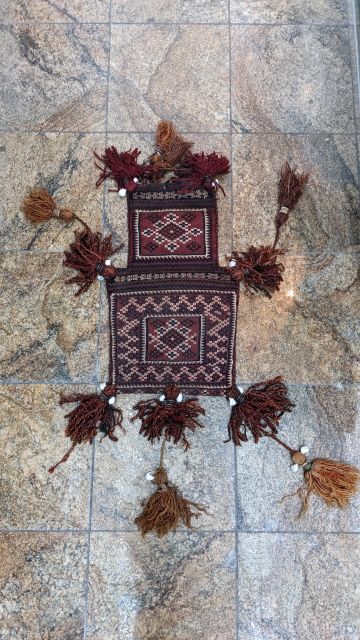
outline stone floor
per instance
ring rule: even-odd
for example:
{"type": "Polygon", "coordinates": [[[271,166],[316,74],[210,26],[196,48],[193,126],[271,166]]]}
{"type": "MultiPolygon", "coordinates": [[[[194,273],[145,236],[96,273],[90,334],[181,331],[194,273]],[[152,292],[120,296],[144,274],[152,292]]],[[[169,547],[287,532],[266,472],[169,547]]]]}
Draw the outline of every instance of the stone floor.
{"type": "MultiPolygon", "coordinates": [[[[104,286],[98,283],[79,299],[72,297],[64,281],[61,250],[72,240],[73,228],[50,222],[36,229],[25,221],[18,206],[28,189],[41,185],[91,223],[126,240],[126,204],[105,190],[96,190],[92,152],[112,143],[122,149],[137,145],[148,156],[159,117],[173,119],[178,128],[194,140],[197,150],[220,151],[232,157],[233,173],[226,181],[227,199],[220,197],[220,254],[272,238],[278,169],[285,159],[310,172],[310,185],[283,235],[286,269],[282,291],[270,300],[241,294],[237,339],[238,381],[247,384],[283,373],[297,409],[281,421],[281,433],[295,448],[306,442],[312,454],[359,463],[359,279],[358,99],[354,23],[351,0],[336,0],[3,0],[0,147],[2,198],[1,238],[2,284],[1,488],[0,638],[22,640],[236,640],[360,640],[359,589],[359,500],[348,511],[329,510],[314,496],[307,516],[296,522],[299,504],[295,498],[280,505],[278,498],[297,489],[302,477],[290,471],[287,454],[269,442],[249,443],[237,450],[223,443],[229,411],[224,399],[202,400],[207,412],[204,430],[194,435],[188,456],[169,446],[168,461],[172,478],[188,497],[210,505],[213,515],[200,518],[196,533],[182,529],[160,541],[151,535],[143,541],[132,523],[150,489],[144,475],[158,462],[159,447],[150,447],[129,421],[136,396],[122,396],[127,432],[116,444],[106,441],[77,448],[67,463],[51,477],[46,469],[66,451],[64,409],[57,404],[59,391],[92,390],[107,377],[107,306],[104,286]]],[[[126,246],[117,264],[126,261],[126,246]]]]}

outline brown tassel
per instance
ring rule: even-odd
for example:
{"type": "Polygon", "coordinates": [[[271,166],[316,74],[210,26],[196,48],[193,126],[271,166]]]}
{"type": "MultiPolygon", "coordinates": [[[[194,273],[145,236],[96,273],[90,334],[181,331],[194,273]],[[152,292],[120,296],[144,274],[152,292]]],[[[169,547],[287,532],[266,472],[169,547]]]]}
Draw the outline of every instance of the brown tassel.
{"type": "Polygon", "coordinates": [[[158,123],[155,141],[156,145],[154,153],[149,160],[154,167],[156,172],[156,179],[160,179],[164,175],[166,171],[173,170],[177,162],[183,159],[186,154],[193,145],[193,142],[186,141],[176,130],[172,122],[163,120],[158,123]]]}
{"type": "Polygon", "coordinates": [[[94,152],[95,157],[105,166],[101,167],[96,162],[95,165],[100,171],[100,176],[96,183],[97,189],[106,179],[111,179],[115,181],[118,189],[108,191],[117,191],[120,196],[126,196],[126,194],[135,191],[139,182],[143,179],[152,177],[154,173],[154,168],[149,165],[139,165],[137,160],[141,152],[137,148],[122,152],[118,152],[116,148],[113,146],[105,149],[104,155],[100,156],[94,152]]]}
{"type": "Polygon", "coordinates": [[[230,261],[229,266],[225,268],[229,273],[232,279],[237,282],[244,281],[246,291],[252,293],[252,291],[264,293],[267,297],[272,298],[271,294],[280,289],[280,284],[283,279],[281,274],[284,270],[284,265],[276,260],[282,254],[281,250],[275,249],[268,246],[257,247],[251,246],[248,251],[239,253],[234,251],[231,256],[226,256],[230,261]]]}
{"type": "Polygon", "coordinates": [[[224,156],[218,155],[215,151],[210,154],[189,152],[179,169],[175,173],[177,182],[184,183],[184,186],[179,193],[185,193],[190,192],[202,185],[207,191],[216,192],[219,188],[225,197],[226,193],[216,178],[216,176],[225,175],[229,173],[231,168],[228,159],[224,156]]]}
{"type": "Polygon", "coordinates": [[[247,433],[249,429],[254,438],[255,443],[258,443],[259,439],[264,436],[268,436],[272,437],[278,432],[277,429],[280,419],[285,412],[291,412],[291,408],[295,406],[287,396],[287,388],[282,382],[282,377],[279,376],[274,379],[252,385],[244,392],[234,385],[228,389],[226,395],[232,405],[232,409],[228,426],[229,438],[225,442],[232,440],[237,447],[248,440],[247,433]]]}
{"type": "Polygon", "coordinates": [[[51,218],[57,218],[62,220],[65,222],[70,222],[75,218],[80,219],[76,217],[70,209],[60,209],[48,192],[43,189],[33,189],[23,201],[22,208],[26,218],[34,223],[40,223],[50,219],[51,218]]]}
{"type": "Polygon", "coordinates": [[[87,442],[92,443],[92,440],[100,430],[103,434],[101,441],[104,437],[108,437],[115,442],[119,439],[114,436],[115,427],[118,426],[124,431],[122,424],[122,412],[112,406],[116,395],[116,387],[112,385],[107,385],[99,395],[89,394],[76,394],[66,397],[61,394],[61,398],[59,404],[79,402],[78,406],[64,417],[68,419],[68,425],[64,435],[72,440],[72,445],[69,450],[59,462],[49,469],[49,473],[53,473],[57,466],[62,463],[66,462],[76,445],[87,442]]]}
{"type": "Polygon", "coordinates": [[[163,465],[164,447],[167,440],[164,438],[161,451],[160,463],[153,481],[158,487],[157,491],[149,498],[146,504],[141,504],[144,508],[142,514],[136,518],[134,522],[142,533],[143,536],[152,531],[156,531],[160,539],[172,530],[176,531],[179,524],[182,523],[188,528],[194,530],[191,522],[192,518],[198,518],[201,514],[192,511],[191,507],[196,508],[200,512],[208,513],[205,507],[199,504],[193,503],[182,496],[179,490],[168,479],[167,473],[163,465]]]}
{"type": "Polygon", "coordinates": [[[351,465],[321,458],[315,458],[312,462],[307,461],[306,456],[300,452],[292,452],[292,460],[295,465],[303,466],[304,472],[304,477],[306,485],[299,488],[295,493],[285,496],[281,501],[293,496],[299,495],[303,504],[298,519],[302,518],[307,513],[310,496],[314,492],[322,498],[328,507],[335,506],[342,508],[348,507],[352,497],[356,495],[360,478],[360,473],[358,469],[351,465]]]}
{"type": "Polygon", "coordinates": [[[115,268],[111,265],[104,264],[107,258],[115,253],[123,247],[123,244],[113,248],[111,235],[103,239],[101,233],[94,233],[88,228],[82,232],[75,230],[75,242],[70,245],[70,251],[64,251],[66,258],[63,264],[65,266],[79,271],[79,274],[66,281],[66,284],[79,284],[79,288],[75,295],[78,296],[87,291],[96,277],[107,280],[115,277],[115,268]]]}
{"type": "Polygon", "coordinates": [[[294,208],[301,197],[303,188],[308,181],[309,173],[298,174],[295,167],[292,169],[287,161],[280,170],[280,178],[278,200],[280,207],[275,220],[276,228],[276,235],[273,247],[275,249],[280,236],[280,229],[287,221],[291,212],[294,208]]]}
{"type": "Polygon", "coordinates": [[[156,439],[159,440],[163,434],[168,441],[172,440],[175,445],[179,443],[187,450],[190,446],[185,433],[185,429],[187,428],[194,432],[196,427],[204,427],[196,419],[201,415],[205,415],[205,411],[200,405],[196,398],[182,400],[182,395],[176,385],[167,385],[164,390],[164,395],[160,397],[138,402],[133,408],[138,413],[130,420],[133,421],[139,419],[143,422],[139,431],[153,443],[156,439]]]}

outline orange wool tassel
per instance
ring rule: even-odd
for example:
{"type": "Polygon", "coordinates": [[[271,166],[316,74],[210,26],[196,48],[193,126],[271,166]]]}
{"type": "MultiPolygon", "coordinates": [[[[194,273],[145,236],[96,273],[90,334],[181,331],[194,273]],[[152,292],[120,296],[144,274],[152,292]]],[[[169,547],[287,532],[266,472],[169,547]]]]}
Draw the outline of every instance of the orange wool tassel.
{"type": "Polygon", "coordinates": [[[155,142],[156,145],[154,153],[149,160],[154,167],[156,172],[156,178],[159,179],[169,170],[173,170],[177,162],[181,161],[189,150],[194,144],[185,140],[176,130],[172,122],[163,120],[158,123],[155,142]]]}
{"type": "Polygon", "coordinates": [[[23,211],[27,219],[36,224],[41,223],[52,218],[58,218],[65,222],[70,222],[76,217],[70,209],[60,209],[48,192],[41,188],[32,190],[24,200],[22,206],[23,211]]]}
{"type": "Polygon", "coordinates": [[[301,498],[303,505],[300,513],[298,519],[304,516],[308,510],[309,500],[312,493],[315,493],[324,500],[327,506],[336,506],[340,508],[344,508],[349,506],[350,500],[358,492],[358,484],[360,480],[360,473],[358,469],[351,465],[322,458],[316,458],[312,461],[308,462],[304,454],[297,452],[292,457],[293,463],[303,466],[306,485],[301,487],[294,493],[284,497],[281,502],[285,499],[297,495],[301,498]]]}

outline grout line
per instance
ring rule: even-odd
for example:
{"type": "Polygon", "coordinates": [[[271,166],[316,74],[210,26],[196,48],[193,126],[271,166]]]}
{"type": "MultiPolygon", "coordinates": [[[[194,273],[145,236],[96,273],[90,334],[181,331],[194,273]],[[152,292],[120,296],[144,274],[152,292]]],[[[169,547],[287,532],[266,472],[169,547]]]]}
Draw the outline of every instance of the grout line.
{"type": "MultiPolygon", "coordinates": [[[[357,119],[360,113],[360,71],[359,46],[358,37],[357,14],[356,0],[351,0],[352,4],[352,24],[351,24],[349,7],[347,3],[347,7],[349,26],[353,28],[354,47],[355,51],[352,50],[352,41],[349,36],[349,41],[351,60],[352,93],[355,128],[357,119]],[[353,57],[353,53],[355,56],[355,71],[356,77],[354,80],[353,57]],[[356,84],[356,89],[354,85],[354,84],[356,84]]],[[[360,170],[359,155],[358,140],[356,136],[356,143],[355,147],[356,151],[357,167],[358,191],[360,198],[360,170]]]]}
{"type": "Polygon", "coordinates": [[[347,9],[348,13],[349,27],[353,27],[354,31],[355,54],[356,62],[357,89],[357,100],[359,108],[360,106],[360,75],[359,44],[358,36],[357,13],[356,0],[352,0],[352,6],[353,20],[351,25],[350,22],[349,10],[347,9]]]}
{"type": "MultiPolygon", "coordinates": [[[[355,54],[356,76],[357,74],[356,88],[358,92],[359,70],[358,71],[359,64],[357,46],[357,35],[356,28],[354,28],[354,35],[355,51],[353,51],[351,36],[349,32],[348,40],[350,59],[350,69],[352,96],[353,116],[354,124],[354,128],[356,132],[356,118],[357,110],[355,106],[355,90],[354,65],[353,54],[355,54]]],[[[348,28],[350,29],[352,25],[348,3],[346,3],[346,8],[348,20],[348,28]]],[[[358,155],[357,146],[356,144],[357,164],[358,168],[358,155]]],[[[354,4],[354,0],[352,0],[352,5],[355,10],[354,4]]],[[[355,19],[355,14],[354,15],[354,21],[355,19]]]]}
{"type": "MultiPolygon", "coordinates": [[[[303,382],[292,382],[284,381],[287,386],[303,386],[308,387],[306,386],[315,387],[329,387],[338,388],[340,391],[344,387],[356,388],[360,386],[360,382],[358,383],[347,382],[327,383],[303,382]]],[[[245,381],[241,380],[236,382],[236,385],[247,385],[258,384],[250,381],[245,381]]]]}
{"type": "MultiPolygon", "coordinates": [[[[229,529],[225,530],[211,529],[203,529],[199,529],[192,531],[184,529],[179,529],[177,533],[182,533],[187,535],[210,534],[241,534],[248,535],[255,534],[278,535],[282,534],[293,535],[306,535],[310,536],[314,535],[360,535],[360,531],[356,531],[342,530],[338,531],[310,530],[303,531],[295,530],[283,530],[281,529],[269,531],[262,529],[251,529],[243,530],[229,529]]],[[[89,533],[88,529],[0,529],[0,534],[33,533],[43,534],[52,533],[69,533],[73,534],[84,533],[89,533]]],[[[138,534],[140,538],[141,534],[135,529],[92,529],[91,533],[138,534]]]]}
{"type": "MultiPolygon", "coordinates": [[[[234,447],[234,500],[235,522],[235,591],[234,595],[235,601],[235,638],[238,639],[240,621],[239,602],[239,567],[238,528],[239,506],[238,498],[237,471],[237,456],[236,447],[234,447]]],[[[231,9],[230,0],[228,0],[228,35],[229,57],[229,116],[230,154],[230,160],[231,168],[233,165],[233,138],[232,115],[232,50],[230,13],[231,9]]],[[[233,183],[233,171],[231,171],[230,178],[231,210],[230,208],[231,228],[231,236],[230,240],[232,253],[234,246],[234,236],[233,183]]]]}
{"type": "MultiPolygon", "coordinates": [[[[349,26],[346,22],[334,23],[293,22],[274,23],[270,22],[231,22],[230,19],[225,22],[221,21],[217,22],[192,22],[188,21],[168,22],[140,22],[131,21],[127,22],[123,21],[112,21],[111,24],[118,26],[146,26],[151,27],[159,25],[168,26],[227,26],[230,24],[231,26],[254,27],[259,27],[263,26],[272,27],[280,27],[287,26],[294,27],[305,26],[315,28],[320,28],[324,27],[331,28],[345,28],[349,26]]],[[[89,26],[96,26],[100,25],[107,26],[110,22],[89,22],[76,20],[76,22],[64,21],[0,21],[0,25],[7,26],[24,24],[33,26],[44,25],[61,25],[74,27],[89,26]]]]}
{"type": "MultiPolygon", "coordinates": [[[[85,596],[84,619],[84,640],[86,640],[87,634],[88,602],[89,574],[89,570],[91,543],[92,519],[94,480],[94,469],[96,445],[96,440],[94,437],[93,444],[93,449],[90,484],[90,501],[89,516],[88,539],[87,561],[86,574],[85,596]]],[[[108,63],[107,72],[106,118],[105,148],[107,147],[108,135],[109,95],[110,73],[111,45],[111,39],[112,33],[111,26],[112,0],[110,0],[108,17],[109,29],[108,63]]],[[[103,298],[103,287],[99,287],[98,325],[96,354],[95,375],[96,385],[99,384],[100,348],[101,317],[101,313],[103,298]]],[[[105,213],[106,199],[105,181],[103,185],[102,208],[102,235],[104,236],[105,213]]]]}
{"type": "Polygon", "coordinates": [[[91,537],[91,523],[92,513],[93,491],[93,476],[94,470],[95,448],[95,437],[92,444],[92,457],[91,464],[90,485],[89,508],[89,516],[87,534],[87,546],[86,563],[85,586],[85,592],[84,615],[84,640],[86,639],[87,627],[88,598],[89,576],[90,547],[91,537]]]}
{"type": "MultiPolygon", "coordinates": [[[[128,135],[133,134],[140,135],[150,135],[154,136],[154,131],[110,130],[106,131],[68,130],[36,129],[23,129],[19,130],[15,129],[0,129],[0,135],[23,133],[32,134],[50,133],[67,134],[93,134],[102,135],[106,134],[117,135],[128,135]]],[[[273,131],[265,131],[243,132],[234,131],[232,134],[242,136],[263,136],[267,135],[278,136],[288,135],[299,136],[330,136],[334,135],[341,136],[353,136],[357,135],[357,130],[340,132],[338,131],[327,131],[273,131]]],[[[186,135],[229,135],[229,131],[189,131],[179,130],[179,133],[186,135]]]]}
{"type": "MultiPolygon", "coordinates": [[[[4,381],[0,380],[0,387],[23,385],[34,385],[71,386],[94,386],[94,380],[86,382],[53,381],[20,381],[16,380],[8,381],[4,381]]],[[[289,386],[303,386],[326,387],[333,387],[341,389],[343,387],[356,388],[360,386],[360,382],[348,382],[326,383],[308,382],[297,381],[293,382],[285,382],[289,386]]],[[[248,385],[257,384],[259,381],[246,381],[242,380],[235,383],[238,385],[248,385]]],[[[214,396],[220,398],[226,396],[214,396]]],[[[124,395],[134,395],[132,394],[121,394],[124,395]]]]}
{"type": "MultiPolygon", "coordinates": [[[[348,251],[345,250],[341,251],[299,251],[284,251],[283,254],[284,256],[289,255],[295,256],[310,255],[314,255],[318,256],[323,255],[341,255],[345,256],[354,254],[358,254],[360,251],[360,246],[359,249],[355,249],[348,251]]],[[[42,254],[47,254],[62,255],[63,251],[56,251],[25,249],[0,249],[0,253],[14,253],[35,254],[39,253],[42,254]]],[[[120,254],[127,255],[127,250],[117,252],[120,254]]],[[[104,226],[104,221],[102,223],[104,226]]],[[[232,194],[232,188],[231,191],[232,194]]]]}

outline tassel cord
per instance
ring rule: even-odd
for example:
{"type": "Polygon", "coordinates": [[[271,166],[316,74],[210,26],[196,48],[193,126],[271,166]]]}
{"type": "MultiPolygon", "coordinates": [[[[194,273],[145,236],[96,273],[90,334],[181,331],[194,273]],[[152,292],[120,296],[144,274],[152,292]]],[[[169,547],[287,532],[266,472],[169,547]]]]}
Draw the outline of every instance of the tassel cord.
{"type": "Polygon", "coordinates": [[[265,433],[265,432],[261,435],[269,437],[285,448],[290,454],[291,456],[295,454],[296,452],[296,450],[294,450],[284,442],[277,437],[274,433],[265,433]]]}

